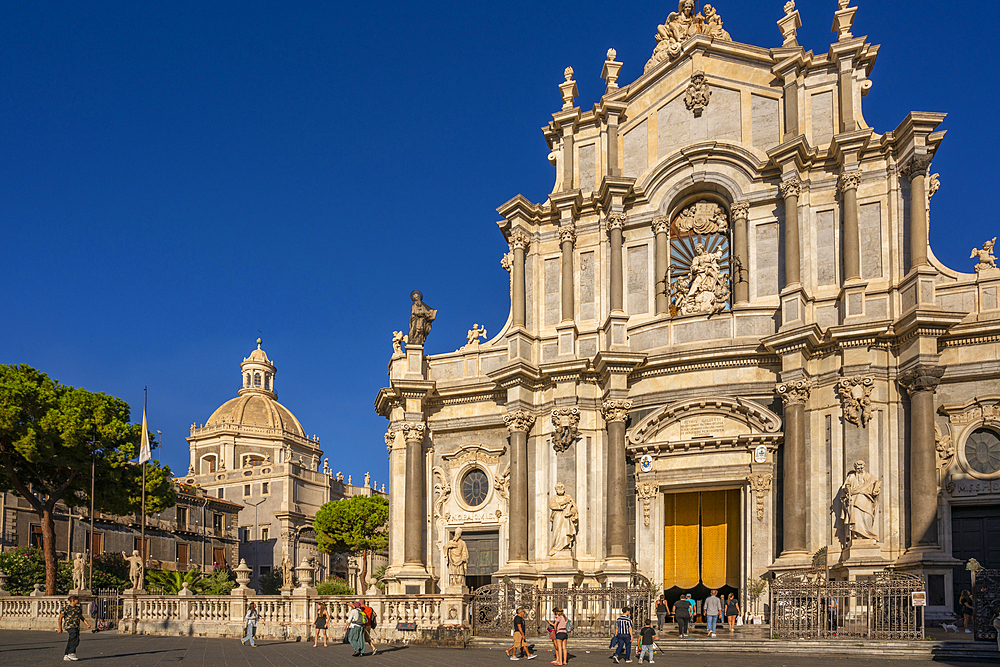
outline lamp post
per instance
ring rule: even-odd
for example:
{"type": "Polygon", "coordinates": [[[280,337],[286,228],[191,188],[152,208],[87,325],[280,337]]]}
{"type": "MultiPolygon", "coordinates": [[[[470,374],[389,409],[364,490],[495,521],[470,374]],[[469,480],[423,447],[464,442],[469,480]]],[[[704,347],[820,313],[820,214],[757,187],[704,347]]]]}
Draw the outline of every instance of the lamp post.
{"type": "Polygon", "coordinates": [[[92,449],[91,491],[90,498],[90,544],[86,545],[89,558],[89,567],[88,590],[93,591],[93,545],[95,540],[94,527],[94,521],[95,503],[94,499],[95,493],[95,484],[96,454],[99,444],[97,440],[97,429],[95,424],[94,440],[90,442],[92,449]]]}
{"type": "Polygon", "coordinates": [[[258,541],[258,506],[266,501],[267,497],[255,503],[247,502],[244,504],[253,506],[255,511],[254,531],[253,540],[253,567],[254,573],[252,578],[256,578],[256,583],[259,584],[259,570],[257,545],[258,541]]]}

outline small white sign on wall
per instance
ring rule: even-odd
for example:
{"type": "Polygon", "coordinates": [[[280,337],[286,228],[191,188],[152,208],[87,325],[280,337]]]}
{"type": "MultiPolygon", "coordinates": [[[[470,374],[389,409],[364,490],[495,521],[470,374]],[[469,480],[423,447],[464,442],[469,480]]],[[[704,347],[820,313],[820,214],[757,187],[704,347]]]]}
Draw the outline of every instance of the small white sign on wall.
{"type": "Polygon", "coordinates": [[[754,462],[760,464],[766,463],[768,454],[766,445],[761,444],[756,447],[754,453],[754,462]]]}

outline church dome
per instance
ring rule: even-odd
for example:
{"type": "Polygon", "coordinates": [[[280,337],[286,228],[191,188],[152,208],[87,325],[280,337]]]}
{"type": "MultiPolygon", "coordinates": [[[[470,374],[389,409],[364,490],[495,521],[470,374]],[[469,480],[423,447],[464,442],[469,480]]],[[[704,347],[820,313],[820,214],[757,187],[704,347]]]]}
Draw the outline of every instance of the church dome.
{"type": "Polygon", "coordinates": [[[210,426],[232,425],[253,426],[277,429],[305,438],[305,432],[295,416],[275,399],[263,392],[244,393],[226,402],[213,413],[205,425],[210,426]]]}

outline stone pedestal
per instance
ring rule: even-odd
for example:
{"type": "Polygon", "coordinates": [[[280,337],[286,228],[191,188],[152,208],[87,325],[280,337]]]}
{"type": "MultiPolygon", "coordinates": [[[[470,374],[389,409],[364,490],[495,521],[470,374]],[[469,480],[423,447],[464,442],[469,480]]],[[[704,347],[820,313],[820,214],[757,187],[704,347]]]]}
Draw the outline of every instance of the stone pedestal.
{"type": "MultiPolygon", "coordinates": [[[[74,595],[78,597],[92,597],[92,592],[88,589],[73,589],[68,591],[68,595],[74,595]]],[[[6,591],[0,591],[0,596],[8,595],[6,591]]]]}
{"type": "Polygon", "coordinates": [[[860,279],[851,279],[844,282],[838,300],[838,305],[841,324],[848,324],[865,319],[865,292],[868,282],[860,279]]]}
{"type": "Polygon", "coordinates": [[[405,351],[406,359],[406,363],[404,375],[405,379],[424,380],[424,351],[422,345],[407,344],[405,351]]]}
{"type": "Polygon", "coordinates": [[[494,578],[499,579],[509,579],[512,583],[519,584],[537,584],[539,577],[539,573],[526,561],[509,561],[495,573],[494,578]]]}
{"type": "Polygon", "coordinates": [[[398,595],[429,594],[434,593],[433,580],[423,565],[404,564],[395,576],[397,591],[398,595]]]}
{"type": "Polygon", "coordinates": [[[604,566],[597,573],[598,580],[605,586],[629,586],[631,582],[633,571],[633,564],[627,558],[617,557],[610,557],[605,561],[604,566]]]}
{"type": "Polygon", "coordinates": [[[605,344],[605,349],[616,351],[629,351],[627,332],[627,327],[629,316],[621,311],[616,312],[612,311],[605,322],[603,328],[605,344]]]}
{"type": "Polygon", "coordinates": [[[841,566],[845,566],[854,572],[859,568],[871,568],[875,570],[883,569],[888,563],[881,553],[881,548],[874,539],[854,539],[841,553],[841,566]]]}

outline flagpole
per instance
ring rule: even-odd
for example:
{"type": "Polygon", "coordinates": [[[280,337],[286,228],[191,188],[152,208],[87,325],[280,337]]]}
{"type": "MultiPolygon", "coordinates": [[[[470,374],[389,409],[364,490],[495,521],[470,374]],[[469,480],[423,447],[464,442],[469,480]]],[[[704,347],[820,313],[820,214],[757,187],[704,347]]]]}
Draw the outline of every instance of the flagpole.
{"type": "MultiPolygon", "coordinates": [[[[143,566],[145,567],[147,563],[147,558],[145,537],[146,519],[146,461],[142,462],[142,506],[141,541],[140,546],[142,557],[143,566]]],[[[143,428],[145,429],[146,425],[147,387],[144,387],[144,395],[143,428]]],[[[143,440],[148,437],[145,431],[142,436],[143,440]]]]}

